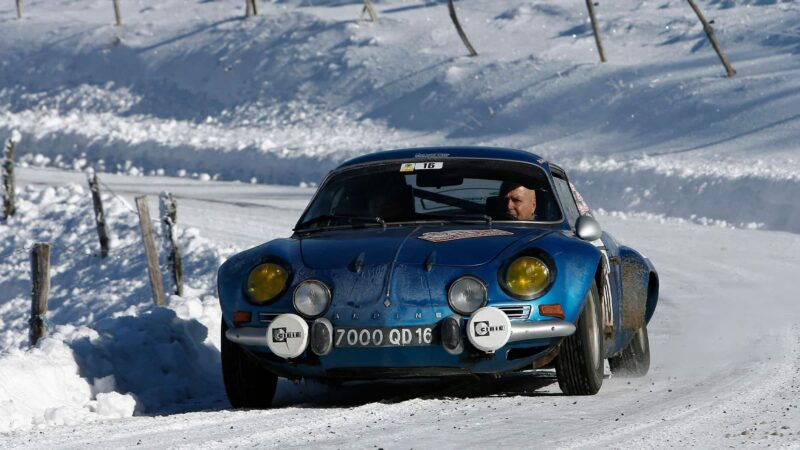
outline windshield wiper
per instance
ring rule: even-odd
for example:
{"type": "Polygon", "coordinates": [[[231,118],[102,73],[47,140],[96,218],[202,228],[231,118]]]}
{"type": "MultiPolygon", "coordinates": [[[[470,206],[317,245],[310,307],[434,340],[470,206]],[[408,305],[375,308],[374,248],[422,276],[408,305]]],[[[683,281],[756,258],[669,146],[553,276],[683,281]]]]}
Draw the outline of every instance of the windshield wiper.
{"type": "Polygon", "coordinates": [[[302,230],[303,231],[311,231],[305,229],[305,227],[311,225],[328,220],[347,220],[349,225],[354,221],[365,223],[376,223],[381,225],[385,230],[386,226],[386,222],[382,218],[378,217],[356,216],[349,215],[323,214],[324,215],[317,216],[304,222],[297,227],[294,231],[302,230]]]}
{"type": "Polygon", "coordinates": [[[471,222],[477,220],[484,220],[489,227],[491,228],[493,220],[491,216],[484,214],[458,214],[454,215],[427,215],[425,216],[437,220],[446,220],[452,222],[458,223],[462,223],[471,222]]]}

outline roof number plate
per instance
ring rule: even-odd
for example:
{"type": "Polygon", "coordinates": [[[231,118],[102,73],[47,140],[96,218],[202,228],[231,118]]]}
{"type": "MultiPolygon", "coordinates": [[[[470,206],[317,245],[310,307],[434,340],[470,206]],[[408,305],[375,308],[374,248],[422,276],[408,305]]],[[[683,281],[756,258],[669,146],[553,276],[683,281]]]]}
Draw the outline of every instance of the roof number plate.
{"type": "Polygon", "coordinates": [[[401,165],[400,172],[413,172],[419,170],[439,170],[443,168],[443,162],[419,162],[417,163],[404,163],[401,165]]]}

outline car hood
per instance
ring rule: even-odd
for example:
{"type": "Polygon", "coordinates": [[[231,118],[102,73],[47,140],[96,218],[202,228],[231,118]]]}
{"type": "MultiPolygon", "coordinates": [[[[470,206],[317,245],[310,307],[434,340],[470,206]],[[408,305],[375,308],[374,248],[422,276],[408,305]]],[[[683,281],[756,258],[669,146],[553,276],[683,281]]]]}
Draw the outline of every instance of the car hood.
{"type": "Polygon", "coordinates": [[[531,240],[551,231],[547,229],[504,226],[495,226],[454,224],[447,226],[426,226],[390,228],[372,228],[325,232],[300,238],[300,245],[303,262],[307,268],[321,270],[343,268],[359,265],[363,267],[381,266],[393,263],[403,265],[429,264],[460,267],[478,266],[488,263],[509,246],[522,239],[531,240]]]}

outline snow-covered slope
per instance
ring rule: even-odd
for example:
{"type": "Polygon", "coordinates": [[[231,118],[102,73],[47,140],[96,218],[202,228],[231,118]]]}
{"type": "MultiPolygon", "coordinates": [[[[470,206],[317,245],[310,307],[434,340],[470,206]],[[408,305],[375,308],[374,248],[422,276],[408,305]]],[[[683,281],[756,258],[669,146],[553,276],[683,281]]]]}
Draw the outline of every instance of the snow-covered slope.
{"type": "Polygon", "coordinates": [[[74,166],[90,164],[109,170],[199,174],[272,183],[316,182],[337,162],[355,154],[400,146],[476,144],[511,146],[534,151],[567,167],[579,183],[589,185],[588,200],[605,209],[722,220],[737,225],[800,231],[798,203],[785,201],[800,195],[798,109],[800,102],[800,8],[795,1],[726,0],[701,3],[739,74],[728,80],[691,9],[683,0],[608,2],[597,9],[610,62],[600,65],[582,0],[544,2],[520,0],[498,2],[459,0],[461,18],[480,56],[467,58],[442,1],[377,1],[380,23],[356,22],[360,1],[264,1],[259,16],[244,21],[239,0],[146,2],[140,0],[123,2],[124,27],[113,27],[112,9],[105,0],[32,0],[25,3],[25,18],[16,20],[12,3],[0,6],[0,137],[14,127],[24,132],[20,150],[26,163],[74,166]],[[732,195],[763,206],[767,214],[727,202],[732,195]]]}

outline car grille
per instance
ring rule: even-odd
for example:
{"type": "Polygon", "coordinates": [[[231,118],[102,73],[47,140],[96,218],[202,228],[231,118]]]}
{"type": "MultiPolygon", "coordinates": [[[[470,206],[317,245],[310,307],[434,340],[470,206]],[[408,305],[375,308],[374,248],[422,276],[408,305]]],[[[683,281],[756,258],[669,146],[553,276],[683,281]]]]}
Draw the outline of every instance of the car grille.
{"type": "Polygon", "coordinates": [[[509,318],[511,320],[524,320],[529,318],[531,310],[531,305],[520,305],[518,306],[498,306],[498,309],[502,310],[509,318]]]}
{"type": "Polygon", "coordinates": [[[262,313],[258,313],[258,316],[259,322],[264,323],[269,323],[273,321],[276,317],[280,315],[280,313],[268,313],[260,312],[262,313]]]}

